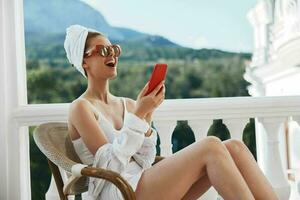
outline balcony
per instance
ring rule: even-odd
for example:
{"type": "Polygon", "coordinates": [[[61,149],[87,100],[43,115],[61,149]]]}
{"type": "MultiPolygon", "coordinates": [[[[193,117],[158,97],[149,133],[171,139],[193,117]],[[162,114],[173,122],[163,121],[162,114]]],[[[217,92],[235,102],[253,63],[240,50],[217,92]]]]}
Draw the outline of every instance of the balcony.
{"type": "MultiPolygon", "coordinates": [[[[287,168],[287,159],[281,155],[286,155],[285,140],[285,133],[282,129],[282,125],[294,121],[299,122],[300,118],[300,97],[293,96],[287,97],[244,97],[222,98],[192,99],[175,99],[165,100],[154,114],[154,125],[157,129],[159,135],[161,155],[169,157],[172,153],[172,146],[171,139],[178,120],[186,120],[193,131],[196,142],[207,136],[207,133],[214,119],[222,119],[229,131],[232,138],[242,140],[243,135],[243,131],[250,118],[255,118],[257,137],[257,147],[258,163],[282,200],[293,199],[298,196],[298,191],[296,185],[299,180],[298,174],[296,170],[287,168]],[[288,174],[292,174],[296,179],[287,180],[288,174]]],[[[15,122],[20,126],[30,126],[52,121],[60,121],[65,122],[67,118],[67,113],[69,104],[44,104],[39,105],[34,105],[22,106],[15,109],[14,114],[15,122]]],[[[56,192],[55,187],[52,182],[47,194],[47,199],[56,199],[58,194],[56,192]]],[[[207,194],[199,199],[217,199],[217,193],[213,190],[209,190],[207,194]]],[[[23,173],[20,178],[27,178],[29,171],[23,173]]],[[[30,187],[21,184],[20,188],[26,188],[30,192],[30,187]]],[[[29,192],[27,198],[31,197],[29,192]]]]}
{"type": "MultiPolygon", "coordinates": [[[[159,134],[161,155],[169,157],[172,153],[171,137],[178,120],[186,120],[193,131],[196,142],[205,137],[213,119],[222,119],[229,131],[232,138],[242,139],[242,133],[250,118],[255,118],[256,127],[258,163],[282,200],[292,199],[299,199],[299,174],[296,167],[291,168],[288,164],[285,132],[282,130],[283,124],[300,122],[300,97],[294,96],[284,97],[242,97],[198,99],[174,99],[166,100],[154,114],[154,122],[159,134]]],[[[33,126],[52,121],[67,121],[68,104],[27,105],[25,53],[24,42],[23,8],[22,1],[14,1],[1,1],[0,6],[0,85],[0,157],[1,161],[0,170],[0,199],[19,199],[24,200],[31,199],[29,144],[28,126],[33,126]]],[[[47,199],[56,198],[56,194],[52,183],[47,194],[47,199]]],[[[216,199],[217,195],[215,191],[211,191],[200,199],[216,199]]]]}

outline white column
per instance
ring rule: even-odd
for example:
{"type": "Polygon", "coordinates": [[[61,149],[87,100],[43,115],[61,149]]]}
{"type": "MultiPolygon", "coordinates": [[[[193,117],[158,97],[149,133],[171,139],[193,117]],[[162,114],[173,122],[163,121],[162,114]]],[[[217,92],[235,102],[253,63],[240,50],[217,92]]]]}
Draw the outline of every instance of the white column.
{"type": "Polygon", "coordinates": [[[260,168],[265,172],[266,170],[266,163],[265,165],[266,158],[265,158],[267,155],[266,151],[267,147],[267,138],[264,127],[263,126],[260,122],[259,124],[258,118],[255,118],[255,125],[256,143],[256,148],[257,162],[260,168]]]}
{"type": "Polygon", "coordinates": [[[233,139],[237,139],[242,141],[243,135],[243,131],[245,127],[249,121],[249,119],[224,119],[223,122],[226,126],[230,132],[231,138],[233,139]]]}
{"type": "Polygon", "coordinates": [[[290,181],[291,183],[291,192],[290,199],[292,200],[296,200],[300,199],[299,188],[299,182],[300,178],[299,180],[300,171],[298,170],[289,170],[289,173],[293,175],[295,179],[295,180],[290,181]]]}
{"type": "Polygon", "coordinates": [[[300,170],[297,170],[295,173],[295,191],[297,198],[299,198],[300,200],[300,170]]]}
{"type": "Polygon", "coordinates": [[[188,120],[188,124],[194,132],[195,140],[198,141],[206,137],[209,129],[212,124],[212,120],[188,120]]]}
{"type": "Polygon", "coordinates": [[[9,178],[8,175],[8,167],[6,162],[7,158],[7,138],[6,131],[7,133],[8,115],[6,109],[5,110],[6,99],[4,95],[6,91],[5,82],[5,75],[4,77],[5,71],[4,66],[5,62],[4,57],[5,59],[5,47],[2,45],[4,41],[5,32],[4,29],[5,29],[4,22],[4,12],[3,12],[5,8],[4,1],[0,1],[0,55],[0,107],[1,112],[0,113],[0,158],[3,162],[4,163],[0,165],[0,181],[5,184],[0,184],[0,199],[7,199],[8,197],[8,186],[7,186],[9,178]]]}
{"type": "Polygon", "coordinates": [[[212,187],[207,191],[199,198],[196,200],[222,200],[222,199],[218,194],[214,187],[212,187]]]}
{"type": "MultiPolygon", "coordinates": [[[[298,165],[298,168],[294,169],[292,169],[293,173],[293,174],[295,177],[295,182],[293,182],[292,189],[292,193],[291,197],[294,197],[294,199],[300,199],[300,169],[298,165]]],[[[296,151],[292,151],[298,159],[296,160],[299,160],[300,154],[298,153],[300,150],[299,144],[292,147],[297,149],[296,151]]],[[[297,121],[298,126],[300,126],[300,116],[293,116],[293,119],[296,123],[297,121]]],[[[294,144],[297,144],[297,141],[300,141],[296,139],[296,141],[294,141],[294,144]]],[[[297,135],[300,132],[296,132],[297,135]]],[[[293,138],[296,136],[292,136],[293,138]]],[[[300,5],[299,6],[300,8],[300,5]]]]}
{"type": "Polygon", "coordinates": [[[48,189],[45,195],[45,199],[48,200],[56,200],[60,199],[60,198],[55,182],[53,175],[51,175],[51,181],[48,189]]]}
{"type": "Polygon", "coordinates": [[[158,121],[154,120],[154,125],[157,130],[158,133],[160,138],[160,148],[161,156],[169,156],[173,154],[172,149],[172,143],[171,138],[172,140],[172,134],[177,124],[177,121],[171,120],[160,120],[158,121]]]}
{"type": "Polygon", "coordinates": [[[5,53],[5,47],[2,45],[4,41],[4,37],[5,33],[4,28],[4,14],[3,10],[5,9],[4,6],[4,1],[0,1],[0,56],[0,109],[0,160],[4,162],[0,166],[0,181],[5,184],[0,184],[0,199],[8,199],[8,182],[9,178],[8,176],[7,155],[7,137],[6,133],[8,129],[7,124],[8,126],[8,121],[9,117],[6,109],[6,101],[7,101],[4,95],[6,93],[6,89],[5,84],[6,86],[5,77],[5,68],[1,66],[5,66],[5,59],[4,61],[5,53]]]}
{"type": "MultiPolygon", "coordinates": [[[[55,181],[54,177],[53,176],[52,174],[51,177],[51,181],[48,189],[45,195],[45,199],[48,200],[56,200],[60,199],[60,198],[55,181]]],[[[63,183],[65,184],[67,182],[68,178],[66,173],[63,169],[59,168],[59,171],[62,177],[63,183]]],[[[69,195],[68,198],[68,200],[73,200],[75,199],[75,195],[69,195]]]]}
{"type": "Polygon", "coordinates": [[[6,200],[7,199],[31,199],[30,190],[30,174],[28,150],[28,136],[28,132],[27,128],[20,128],[18,123],[13,118],[14,110],[21,105],[27,104],[26,76],[25,53],[23,15],[23,0],[7,0],[5,1],[0,1],[0,85],[0,157],[1,161],[0,170],[0,178],[1,182],[0,187],[0,199],[6,200]]]}
{"type": "Polygon", "coordinates": [[[293,119],[296,123],[297,122],[300,127],[300,116],[293,116],[292,120],[293,119]]]}
{"type": "Polygon", "coordinates": [[[287,177],[286,171],[283,167],[279,149],[279,130],[280,126],[284,121],[286,118],[282,117],[282,118],[277,117],[279,118],[262,118],[258,119],[265,129],[267,136],[267,145],[266,158],[265,162],[266,166],[265,172],[266,176],[271,183],[277,194],[280,200],[285,200],[289,199],[290,193],[290,186],[288,182],[287,177]]]}

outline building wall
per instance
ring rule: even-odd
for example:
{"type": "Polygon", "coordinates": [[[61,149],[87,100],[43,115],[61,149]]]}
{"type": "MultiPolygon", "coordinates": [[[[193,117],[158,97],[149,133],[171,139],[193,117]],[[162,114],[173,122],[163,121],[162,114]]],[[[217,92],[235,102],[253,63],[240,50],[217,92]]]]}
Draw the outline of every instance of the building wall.
{"type": "MultiPolygon", "coordinates": [[[[259,0],[255,6],[249,11],[248,16],[249,21],[253,27],[254,49],[252,61],[246,69],[244,78],[252,84],[249,88],[249,94],[253,96],[277,96],[300,95],[300,0],[259,0]]],[[[292,121],[282,126],[280,137],[280,151],[282,158],[283,165],[287,168],[289,167],[295,169],[300,167],[300,129],[297,123],[292,121]],[[284,137],[288,129],[288,140],[284,137]],[[288,148],[289,159],[288,161],[286,148],[288,148]]],[[[256,128],[257,136],[257,145],[263,147],[266,143],[266,138],[264,134],[264,130],[257,124],[256,128]]],[[[261,152],[258,152],[258,160],[260,165],[264,165],[264,148],[261,148],[261,152]]]]}
{"type": "Polygon", "coordinates": [[[265,85],[265,95],[268,96],[279,96],[296,95],[300,95],[300,73],[293,73],[295,74],[291,74],[287,77],[285,77],[281,79],[272,81],[273,82],[267,83],[265,85]]]}

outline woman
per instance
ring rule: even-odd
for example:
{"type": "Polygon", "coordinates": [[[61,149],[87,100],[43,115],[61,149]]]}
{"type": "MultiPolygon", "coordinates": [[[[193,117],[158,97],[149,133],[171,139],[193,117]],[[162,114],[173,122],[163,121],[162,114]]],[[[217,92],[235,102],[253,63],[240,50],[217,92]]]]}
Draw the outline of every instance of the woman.
{"type": "MultiPolygon", "coordinates": [[[[117,76],[117,70],[118,56],[122,53],[119,45],[112,45],[106,36],[98,32],[79,25],[73,25],[68,28],[64,46],[70,63],[74,66],[87,78],[88,84],[86,91],[78,98],[71,103],[68,124],[70,136],[73,142],[75,150],[84,164],[92,164],[96,167],[101,167],[119,172],[129,183],[134,190],[137,198],[143,200],[152,199],[157,200],[196,199],[213,186],[224,199],[239,199],[243,200],[254,199],[277,199],[271,186],[259,168],[250,152],[244,144],[237,140],[228,140],[222,143],[217,137],[208,137],[181,150],[152,166],[156,153],[155,149],[157,134],[150,126],[153,111],[163,102],[165,95],[165,89],[164,82],[160,83],[149,95],[144,95],[148,87],[147,83],[135,100],[115,96],[109,92],[109,81],[117,76]]],[[[115,186],[103,180],[91,178],[89,186],[89,195],[95,199],[122,199],[119,191],[115,186]]]]}

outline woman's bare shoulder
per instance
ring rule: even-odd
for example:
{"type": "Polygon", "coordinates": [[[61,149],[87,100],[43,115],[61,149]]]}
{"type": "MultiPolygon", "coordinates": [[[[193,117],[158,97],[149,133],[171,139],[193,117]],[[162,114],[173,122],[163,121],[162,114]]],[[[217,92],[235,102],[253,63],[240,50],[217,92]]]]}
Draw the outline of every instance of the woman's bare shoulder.
{"type": "Polygon", "coordinates": [[[71,102],[69,110],[69,120],[73,121],[72,120],[73,117],[79,116],[83,113],[89,112],[90,113],[94,113],[92,109],[89,101],[83,98],[79,98],[71,102]]]}
{"type": "Polygon", "coordinates": [[[73,101],[72,101],[69,108],[68,121],[68,132],[72,139],[76,139],[80,137],[80,135],[76,129],[75,127],[76,123],[76,121],[79,121],[78,117],[80,117],[83,113],[87,113],[91,111],[89,111],[88,102],[82,99],[77,99],[73,101]]]}
{"type": "Polygon", "coordinates": [[[89,104],[88,100],[81,98],[79,98],[71,102],[70,107],[70,111],[76,112],[77,111],[78,113],[78,110],[85,109],[87,109],[89,105],[87,104],[89,104]]]}

